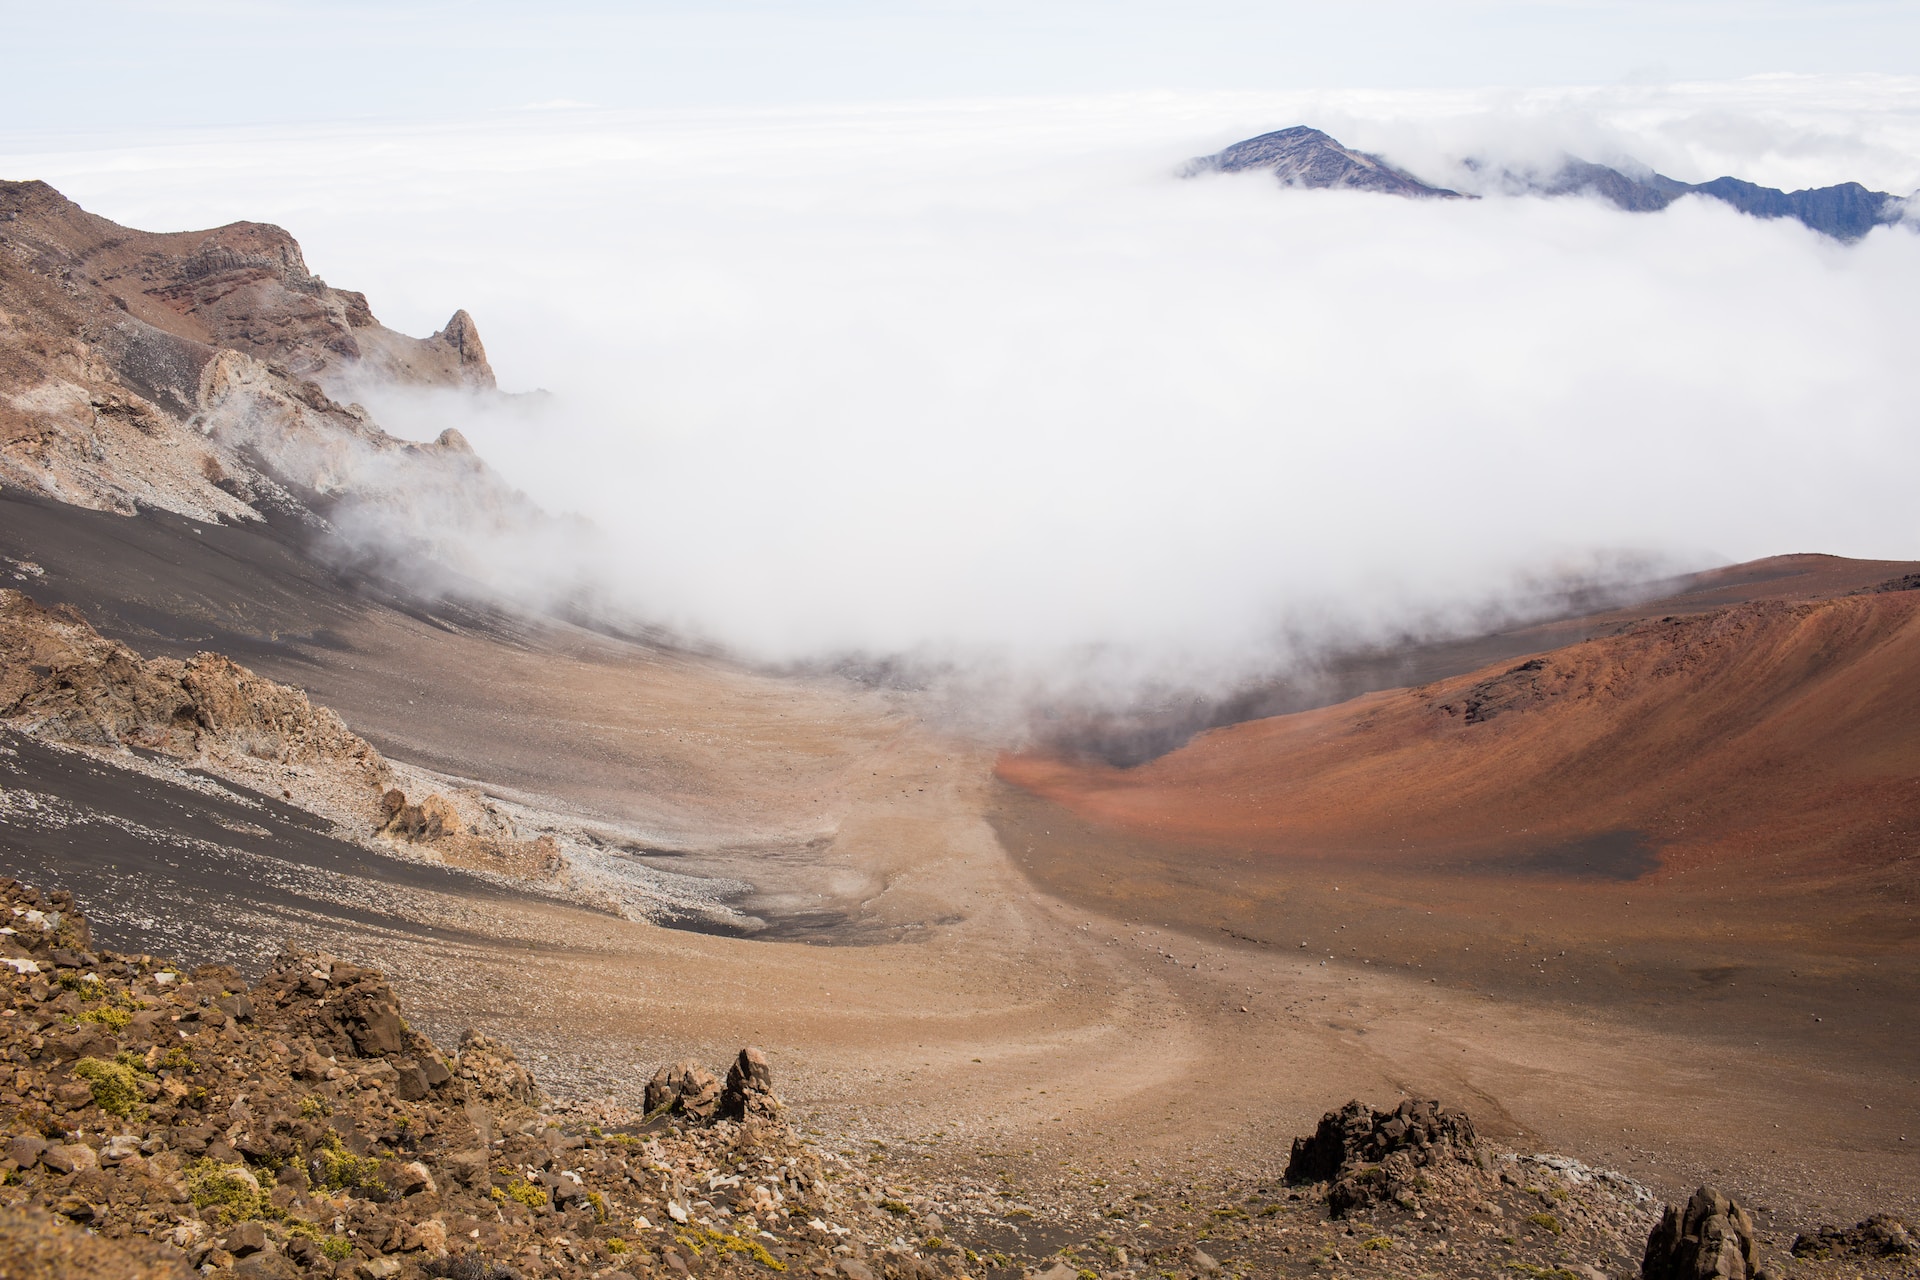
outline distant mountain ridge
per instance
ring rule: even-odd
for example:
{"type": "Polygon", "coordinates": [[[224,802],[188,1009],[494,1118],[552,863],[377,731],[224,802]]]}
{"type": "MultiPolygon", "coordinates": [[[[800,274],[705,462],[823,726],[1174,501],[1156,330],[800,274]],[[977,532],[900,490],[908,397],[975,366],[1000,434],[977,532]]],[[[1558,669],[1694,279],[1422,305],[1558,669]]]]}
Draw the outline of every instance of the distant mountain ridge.
{"type": "MultiPolygon", "coordinates": [[[[1694,185],[1647,170],[1630,172],[1567,155],[1556,169],[1543,173],[1502,168],[1487,174],[1492,185],[1504,194],[1549,196],[1586,195],[1600,198],[1627,212],[1655,212],[1690,194],[1719,200],[1749,215],[1762,218],[1790,218],[1842,242],[1857,241],[1876,226],[1896,224],[1907,218],[1908,198],[1869,189],[1855,182],[1788,192],[1725,176],[1694,185]]],[[[1192,160],[1183,173],[1270,171],[1284,187],[1360,190],[1413,198],[1462,198],[1462,193],[1425,182],[1376,155],[1351,149],[1318,128],[1295,126],[1240,141],[1215,154],[1192,160]]],[[[1476,175],[1487,172],[1485,163],[1470,158],[1463,167],[1476,175]]]]}
{"type": "Polygon", "coordinates": [[[1308,188],[1361,190],[1417,198],[1461,198],[1458,192],[1428,185],[1377,156],[1348,148],[1321,130],[1305,126],[1295,126],[1239,142],[1214,155],[1196,159],[1187,166],[1186,176],[1212,171],[1232,173],[1258,169],[1272,172],[1283,186],[1308,188]]]}

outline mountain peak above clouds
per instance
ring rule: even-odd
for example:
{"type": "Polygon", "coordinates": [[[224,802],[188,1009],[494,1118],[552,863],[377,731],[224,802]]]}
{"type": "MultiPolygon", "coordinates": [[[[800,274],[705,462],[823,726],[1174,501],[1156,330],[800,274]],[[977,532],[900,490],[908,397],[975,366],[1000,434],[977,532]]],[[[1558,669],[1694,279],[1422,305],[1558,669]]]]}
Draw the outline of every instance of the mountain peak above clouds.
{"type": "Polygon", "coordinates": [[[1426,184],[1377,156],[1348,148],[1321,130],[1305,126],[1296,126],[1241,141],[1211,156],[1197,158],[1186,167],[1188,177],[1207,172],[1233,173],[1254,170],[1270,171],[1283,186],[1316,189],[1360,190],[1417,198],[1458,198],[1460,193],[1426,184]]]}
{"type": "MultiPolygon", "coordinates": [[[[1849,182],[1826,187],[1787,191],[1725,176],[1701,183],[1687,183],[1630,163],[1612,167],[1569,155],[1548,170],[1516,170],[1469,158],[1462,167],[1485,180],[1490,191],[1511,196],[1595,196],[1626,212],[1657,212],[1688,194],[1715,200],[1762,219],[1789,218],[1842,242],[1856,241],[1876,227],[1906,220],[1909,199],[1849,182]]],[[[1238,142],[1215,154],[1191,161],[1183,173],[1269,171],[1286,187],[1359,190],[1412,198],[1458,198],[1462,193],[1426,183],[1375,155],[1351,149],[1319,129],[1298,125],[1238,142]]]]}
{"type": "Polygon", "coordinates": [[[1908,201],[1890,193],[1873,191],[1854,181],[1825,187],[1786,191],[1724,176],[1699,184],[1686,183],[1646,169],[1637,174],[1569,156],[1549,175],[1516,175],[1503,170],[1503,184],[1521,194],[1596,196],[1627,212],[1655,212],[1690,194],[1723,202],[1748,215],[1765,219],[1788,218],[1845,243],[1859,240],[1875,227],[1903,221],[1908,201]]]}

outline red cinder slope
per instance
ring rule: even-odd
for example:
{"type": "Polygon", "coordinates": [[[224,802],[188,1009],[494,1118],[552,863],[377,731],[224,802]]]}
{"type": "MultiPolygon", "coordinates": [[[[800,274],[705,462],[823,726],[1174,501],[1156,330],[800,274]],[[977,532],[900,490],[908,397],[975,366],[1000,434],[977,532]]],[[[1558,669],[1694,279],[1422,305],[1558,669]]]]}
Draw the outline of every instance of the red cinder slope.
{"type": "Polygon", "coordinates": [[[1902,590],[1809,602],[1761,601],[1689,616],[1643,620],[1612,635],[1417,688],[1374,693],[1339,705],[1215,729],[1168,756],[1129,770],[1041,756],[1008,756],[999,776],[1097,822],[1173,842],[1256,850],[1287,858],[1335,855],[1412,867],[1527,854],[1610,832],[1639,832],[1668,866],[1763,858],[1775,870],[1837,871],[1897,861],[1920,843],[1920,591],[1902,590]]]}

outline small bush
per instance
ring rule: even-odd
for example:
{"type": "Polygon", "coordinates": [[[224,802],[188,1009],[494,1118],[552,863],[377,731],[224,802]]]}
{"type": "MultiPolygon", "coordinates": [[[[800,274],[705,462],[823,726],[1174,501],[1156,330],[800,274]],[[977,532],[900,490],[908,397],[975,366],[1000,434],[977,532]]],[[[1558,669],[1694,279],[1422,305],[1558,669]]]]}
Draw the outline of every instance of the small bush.
{"type": "Polygon", "coordinates": [[[372,1157],[355,1155],[345,1149],[337,1135],[330,1132],[310,1152],[309,1163],[315,1184],[336,1190],[362,1190],[376,1197],[384,1196],[387,1187],[374,1176],[379,1162],[372,1157]]]}
{"type": "Polygon", "coordinates": [[[898,1200],[889,1198],[878,1201],[878,1207],[897,1216],[903,1216],[911,1212],[910,1206],[898,1200]]]}
{"type": "Polygon", "coordinates": [[[64,989],[75,992],[83,1001],[97,1000],[105,990],[103,981],[97,974],[73,970],[69,970],[59,974],[56,979],[57,984],[64,989]]]}
{"type": "Polygon", "coordinates": [[[548,1207],[549,1197],[546,1189],[523,1178],[517,1178],[504,1189],[506,1197],[518,1202],[537,1212],[548,1207]]]}
{"type": "Polygon", "coordinates": [[[1556,1236],[1562,1233],[1562,1226],[1556,1217],[1552,1214],[1543,1212],[1529,1215],[1527,1221],[1556,1236]]]}
{"type": "Polygon", "coordinates": [[[704,1254],[704,1246],[714,1248],[720,1254],[737,1254],[749,1257],[769,1269],[784,1272],[787,1268],[786,1264],[772,1255],[758,1242],[732,1234],[704,1228],[694,1235],[679,1234],[674,1238],[697,1256],[704,1254]]]}
{"type": "Polygon", "coordinates": [[[1362,1242],[1361,1248],[1368,1251],[1383,1252],[1393,1249],[1393,1242],[1390,1237],[1382,1235],[1372,1237],[1362,1242]]]}
{"type": "Polygon", "coordinates": [[[77,1021],[83,1023],[95,1023],[103,1025],[116,1032],[122,1030],[130,1024],[132,1015],[124,1009],[104,1005],[90,1009],[78,1015],[77,1021]]]}
{"type": "Polygon", "coordinates": [[[254,1177],[244,1166],[225,1164],[203,1157],[186,1170],[186,1179],[189,1196],[196,1209],[211,1210],[220,1225],[263,1216],[268,1210],[268,1201],[254,1177]]]}
{"type": "Polygon", "coordinates": [[[623,1255],[629,1252],[631,1247],[625,1239],[617,1237],[610,1237],[603,1242],[607,1252],[616,1256],[623,1255]]]}
{"type": "Polygon", "coordinates": [[[315,1119],[330,1116],[333,1109],[330,1102],[325,1098],[317,1094],[309,1094],[302,1098],[299,1107],[299,1115],[306,1119],[315,1119]]]}
{"type": "Polygon", "coordinates": [[[321,1243],[321,1252],[328,1258],[336,1262],[344,1260],[351,1254],[353,1247],[352,1241],[343,1235],[330,1235],[321,1243]]]}
{"type": "Polygon", "coordinates": [[[125,1118],[140,1107],[142,1095],[137,1077],[132,1069],[119,1062],[84,1056],[73,1067],[74,1074],[87,1081],[91,1088],[94,1103],[107,1113],[125,1118]]]}

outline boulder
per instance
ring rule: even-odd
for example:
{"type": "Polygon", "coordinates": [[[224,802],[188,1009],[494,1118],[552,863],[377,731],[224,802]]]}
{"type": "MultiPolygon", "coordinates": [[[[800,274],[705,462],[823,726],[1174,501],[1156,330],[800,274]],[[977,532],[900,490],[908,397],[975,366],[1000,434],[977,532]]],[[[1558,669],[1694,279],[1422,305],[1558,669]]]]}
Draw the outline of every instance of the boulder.
{"type": "Polygon", "coordinates": [[[264,1250],[267,1246],[267,1239],[262,1224],[257,1221],[243,1221],[234,1225],[228,1232],[223,1242],[223,1247],[238,1259],[264,1250]]]}
{"type": "Polygon", "coordinates": [[[783,1105],[774,1093],[771,1067],[764,1052],[757,1047],[742,1048],[729,1070],[719,1108],[719,1117],[737,1121],[752,1119],[778,1121],[783,1113],[783,1105]]]}
{"type": "Polygon", "coordinates": [[[1292,1184],[1329,1182],[1328,1203],[1331,1215],[1339,1219],[1361,1208],[1389,1200],[1410,1201],[1418,1181],[1414,1171],[1445,1162],[1478,1163],[1474,1128],[1468,1115],[1449,1111],[1436,1101],[1407,1099],[1390,1111],[1378,1111],[1357,1100],[1324,1115],[1314,1134],[1295,1139],[1284,1178],[1292,1184]]]}
{"type": "Polygon", "coordinates": [[[1876,1214],[1846,1230],[1824,1225],[1815,1231],[1797,1234],[1790,1250],[1795,1257],[1820,1260],[1839,1257],[1869,1258],[1880,1257],[1911,1257],[1920,1251],[1911,1226],[1903,1220],[1888,1214],[1876,1214]]]}
{"type": "Polygon", "coordinates": [[[1684,1207],[1666,1206],[1661,1220],[1649,1236],[1641,1271],[1642,1280],[1761,1280],[1770,1274],[1759,1267],[1753,1222],[1745,1209],[1720,1191],[1702,1185],[1684,1207]]]}
{"type": "Polygon", "coordinates": [[[93,1148],[82,1143],[50,1145],[41,1155],[40,1161],[49,1169],[58,1174],[70,1174],[98,1168],[98,1157],[93,1148]]]}
{"type": "Polygon", "coordinates": [[[722,1094],[722,1083],[712,1072],[689,1059],[661,1068],[647,1085],[645,1096],[646,1111],[650,1114],[679,1113],[696,1120],[712,1119],[719,1110],[722,1094]]]}

